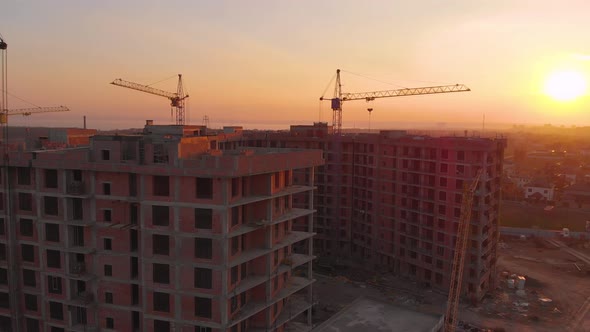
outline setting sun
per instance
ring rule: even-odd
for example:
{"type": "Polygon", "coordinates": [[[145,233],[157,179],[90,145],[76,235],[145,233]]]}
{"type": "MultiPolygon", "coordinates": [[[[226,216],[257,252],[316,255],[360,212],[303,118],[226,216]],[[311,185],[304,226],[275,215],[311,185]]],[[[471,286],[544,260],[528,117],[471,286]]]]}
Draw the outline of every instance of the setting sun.
{"type": "Polygon", "coordinates": [[[581,73],[574,71],[558,71],[550,75],[545,82],[545,93],[556,100],[563,101],[571,101],[585,94],[586,90],[586,80],[581,73]]]}

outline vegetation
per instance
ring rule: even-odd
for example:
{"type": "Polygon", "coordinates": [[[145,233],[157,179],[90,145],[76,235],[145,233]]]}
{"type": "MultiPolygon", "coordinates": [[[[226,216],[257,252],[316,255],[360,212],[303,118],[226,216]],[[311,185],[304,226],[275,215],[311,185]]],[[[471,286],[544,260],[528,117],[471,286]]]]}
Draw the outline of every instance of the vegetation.
{"type": "Polygon", "coordinates": [[[503,201],[500,208],[500,226],[530,228],[537,227],[541,229],[559,230],[563,228],[568,228],[572,231],[585,231],[586,220],[590,220],[590,211],[581,209],[573,209],[561,207],[556,207],[549,211],[545,210],[546,205],[538,204],[533,205],[514,202],[503,201]]]}

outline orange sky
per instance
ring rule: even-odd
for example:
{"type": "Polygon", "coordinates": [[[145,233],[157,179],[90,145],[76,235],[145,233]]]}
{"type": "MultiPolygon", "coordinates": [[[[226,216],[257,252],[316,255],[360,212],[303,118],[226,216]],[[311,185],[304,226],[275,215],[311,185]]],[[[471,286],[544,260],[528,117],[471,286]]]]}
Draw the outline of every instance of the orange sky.
{"type": "MultiPolygon", "coordinates": [[[[10,124],[17,125],[81,126],[83,114],[88,117],[89,126],[102,129],[141,127],[146,119],[154,119],[158,123],[171,123],[167,99],[109,85],[116,78],[149,84],[182,72],[189,98],[190,123],[201,124],[204,115],[209,115],[211,126],[242,125],[248,128],[261,127],[287,128],[291,123],[310,123],[319,119],[319,98],[337,68],[342,68],[343,92],[354,92],[445,84],[464,83],[472,89],[471,93],[381,99],[368,104],[362,101],[344,103],[343,127],[368,127],[367,107],[373,107],[371,128],[390,128],[405,122],[448,123],[480,123],[484,112],[488,123],[541,123],[590,125],[590,99],[587,95],[568,103],[554,101],[542,93],[545,78],[553,71],[564,69],[579,71],[590,81],[589,1],[452,1],[237,1],[43,1],[5,0],[0,5],[0,33],[8,44],[9,92],[35,104],[44,106],[67,105],[73,112],[10,118],[10,124]],[[359,77],[349,72],[375,78],[382,82],[359,77]]],[[[174,92],[176,82],[172,79],[154,86],[174,92]]],[[[323,121],[332,121],[329,103],[321,105],[323,121]]],[[[9,108],[31,106],[15,98],[9,98],[9,108]]],[[[330,97],[334,88],[330,85],[325,96],[330,97]]]]}

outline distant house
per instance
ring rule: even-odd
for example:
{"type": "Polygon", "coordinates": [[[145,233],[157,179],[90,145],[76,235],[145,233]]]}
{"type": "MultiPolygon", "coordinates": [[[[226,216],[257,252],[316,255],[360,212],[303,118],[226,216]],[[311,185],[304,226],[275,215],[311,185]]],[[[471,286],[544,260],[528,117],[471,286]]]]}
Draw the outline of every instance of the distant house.
{"type": "Polygon", "coordinates": [[[542,201],[552,201],[554,198],[554,185],[545,180],[537,179],[532,181],[524,187],[525,191],[525,199],[530,199],[542,201]]]}
{"type": "Polygon", "coordinates": [[[564,171],[563,173],[559,174],[558,175],[558,176],[563,182],[565,186],[569,186],[575,184],[577,179],[577,174],[573,172],[564,171]]]}
{"type": "Polygon", "coordinates": [[[590,208],[590,183],[578,183],[564,189],[563,194],[562,201],[562,205],[567,207],[582,208],[590,208]]]}
{"type": "Polygon", "coordinates": [[[532,181],[532,178],[529,176],[525,175],[521,175],[515,174],[516,175],[509,176],[509,179],[519,188],[524,190],[528,184],[532,181]]]}

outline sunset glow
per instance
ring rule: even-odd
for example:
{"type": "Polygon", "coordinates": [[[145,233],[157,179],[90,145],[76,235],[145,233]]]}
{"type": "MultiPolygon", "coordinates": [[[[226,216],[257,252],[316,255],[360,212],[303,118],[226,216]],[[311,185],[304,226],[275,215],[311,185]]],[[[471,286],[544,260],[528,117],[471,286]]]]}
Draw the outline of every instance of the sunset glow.
{"type": "Polygon", "coordinates": [[[586,92],[587,85],[585,77],[581,73],[574,71],[559,71],[551,74],[547,79],[545,85],[545,93],[551,97],[559,101],[571,101],[576,99],[585,94],[586,92]]]}
{"type": "Polygon", "coordinates": [[[103,129],[138,127],[148,118],[162,124],[170,123],[170,108],[166,99],[115,87],[109,83],[119,77],[167,91],[176,91],[176,80],[167,78],[182,74],[185,91],[191,96],[187,100],[187,123],[200,125],[206,115],[210,120],[210,126],[242,125],[248,128],[286,129],[290,124],[308,124],[314,121],[333,121],[329,104],[318,105],[318,99],[325,90],[329,96],[335,85],[328,85],[337,68],[342,68],[342,92],[382,91],[402,87],[413,88],[461,83],[472,89],[469,93],[405,98],[384,98],[367,105],[361,102],[346,103],[342,127],[366,126],[368,122],[367,107],[373,107],[371,128],[411,127],[424,123],[429,127],[444,123],[450,126],[459,123],[481,128],[481,113],[486,113],[486,124],[540,123],[590,125],[587,85],[590,80],[590,50],[585,32],[590,30],[590,1],[574,0],[567,6],[550,0],[526,1],[456,1],[444,2],[429,0],[414,2],[376,0],[369,6],[360,6],[357,1],[247,1],[200,1],[170,0],[164,5],[157,1],[145,0],[83,2],[6,0],[0,8],[0,32],[8,45],[9,108],[64,105],[72,110],[67,113],[38,114],[27,119],[14,117],[12,125],[80,126],[85,115],[88,126],[103,129]]]}

